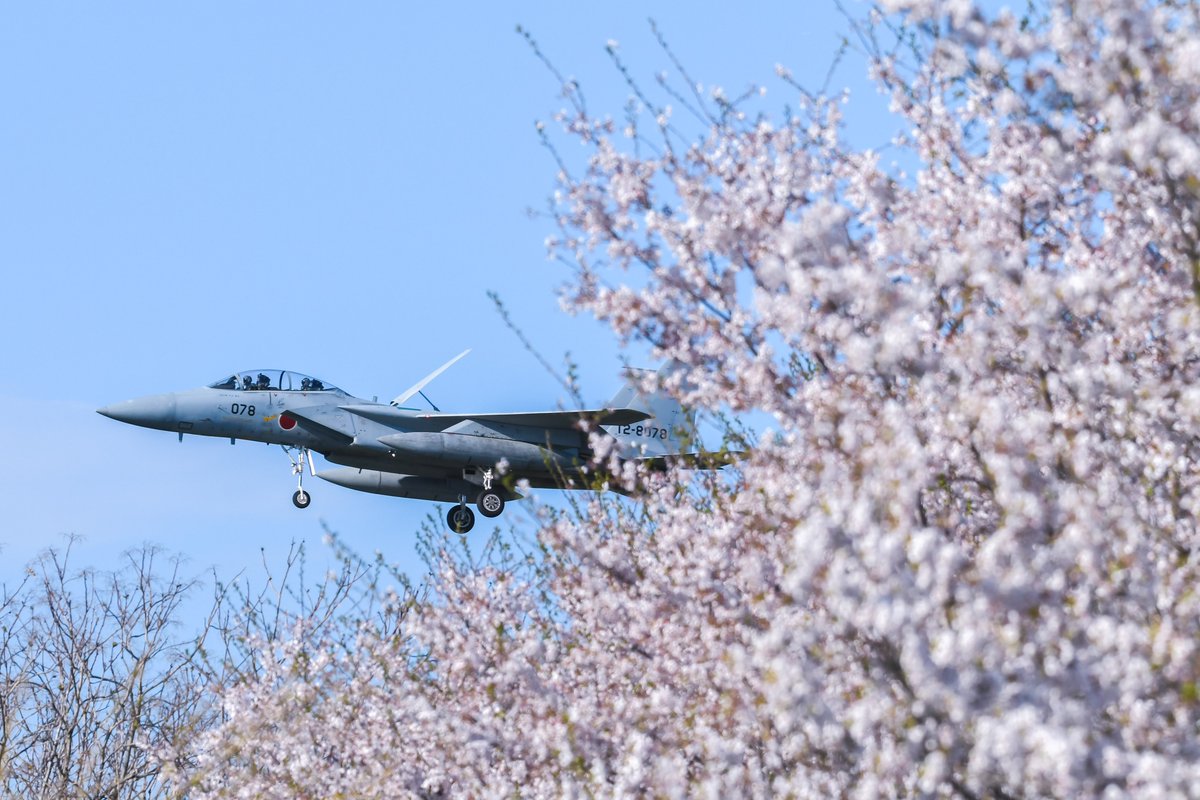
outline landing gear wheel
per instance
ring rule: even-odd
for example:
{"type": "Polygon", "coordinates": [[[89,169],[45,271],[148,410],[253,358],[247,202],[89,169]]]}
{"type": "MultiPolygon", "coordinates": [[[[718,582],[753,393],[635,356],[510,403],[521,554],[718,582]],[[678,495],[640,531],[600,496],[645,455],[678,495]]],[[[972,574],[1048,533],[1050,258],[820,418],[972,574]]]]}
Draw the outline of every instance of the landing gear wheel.
{"type": "Polygon", "coordinates": [[[479,510],[485,517],[494,518],[500,515],[504,511],[505,502],[502,496],[494,490],[486,489],[478,496],[476,504],[479,510]]]}
{"type": "Polygon", "coordinates": [[[299,489],[293,494],[292,501],[295,506],[300,509],[305,509],[311,504],[311,496],[302,489],[299,489]]]}
{"type": "Polygon", "coordinates": [[[459,534],[465,534],[471,530],[475,521],[475,515],[468,506],[459,504],[453,507],[449,511],[447,517],[447,521],[451,530],[459,534]]]}

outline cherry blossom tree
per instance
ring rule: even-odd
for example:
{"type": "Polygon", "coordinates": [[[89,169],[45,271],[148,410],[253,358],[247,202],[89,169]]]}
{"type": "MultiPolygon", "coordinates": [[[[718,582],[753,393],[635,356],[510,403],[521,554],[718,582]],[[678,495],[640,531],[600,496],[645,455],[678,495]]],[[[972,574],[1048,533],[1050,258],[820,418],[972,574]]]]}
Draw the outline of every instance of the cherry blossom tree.
{"type": "Polygon", "coordinates": [[[544,508],[526,548],[492,542],[483,557],[441,543],[427,597],[395,600],[389,626],[353,619],[354,646],[339,646],[329,626],[260,649],[261,671],[222,694],[229,721],[170,754],[176,788],[190,797],[476,796],[1161,797],[1200,795],[1200,601],[1196,520],[1200,498],[1200,8],[1195,3],[1082,0],[1032,4],[1023,15],[985,12],[966,0],[889,0],[857,32],[902,131],[885,153],[847,145],[837,98],[810,92],[780,69],[791,109],[771,116],[756,95],[738,98],[663,85],[649,92],[630,77],[633,112],[621,122],[593,115],[569,81],[562,134],[589,147],[586,165],[560,159],[551,252],[575,267],[564,303],[682,365],[664,387],[701,412],[764,412],[771,421],[734,468],[649,475],[607,460],[608,441],[595,434],[596,473],[641,495],[637,503],[597,493],[570,514],[544,508]]]}
{"type": "Polygon", "coordinates": [[[93,797],[114,799],[165,797],[149,747],[189,738],[193,731],[217,723],[197,654],[203,640],[180,632],[178,621],[196,582],[183,574],[180,562],[147,548],[125,554],[117,571],[76,570],[71,564],[71,540],[65,548],[48,550],[28,567],[25,579],[17,588],[0,587],[0,789],[5,797],[46,798],[93,797]]]}
{"type": "Polygon", "coordinates": [[[225,722],[219,699],[222,686],[256,679],[262,649],[290,634],[297,624],[319,633],[342,617],[374,619],[376,634],[385,629],[374,583],[378,567],[348,560],[316,582],[304,574],[305,547],[295,543],[278,568],[264,557],[262,575],[241,574],[234,582],[215,581],[209,604],[195,597],[201,581],[187,573],[183,561],[148,546],[125,553],[114,571],[75,568],[72,552],[76,539],[68,536],[64,547],[48,549],[26,567],[24,579],[15,586],[0,586],[0,787],[4,797],[49,798],[91,797],[118,800],[168,797],[171,788],[159,778],[163,766],[155,752],[185,748],[197,733],[225,722]]]}

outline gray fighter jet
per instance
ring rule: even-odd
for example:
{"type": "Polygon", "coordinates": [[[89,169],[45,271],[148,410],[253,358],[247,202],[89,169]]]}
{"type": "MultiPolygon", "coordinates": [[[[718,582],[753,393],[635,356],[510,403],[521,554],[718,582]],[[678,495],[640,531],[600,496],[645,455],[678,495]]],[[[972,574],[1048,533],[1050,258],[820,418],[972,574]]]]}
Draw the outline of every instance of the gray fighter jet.
{"type": "Polygon", "coordinates": [[[312,497],[303,487],[303,471],[344,487],[386,495],[454,503],[446,518],[452,530],[466,534],[476,519],[467,502],[472,501],[486,518],[500,515],[507,501],[518,499],[514,481],[524,479],[536,488],[565,488],[573,477],[575,487],[588,487],[578,472],[593,456],[584,426],[590,422],[615,439],[620,458],[648,460],[651,466],[680,455],[680,435],[687,439],[694,425],[675,400],[660,394],[644,396],[628,382],[606,408],[592,410],[488,413],[448,413],[404,407],[426,385],[470,351],[465,351],[386,404],[358,398],[322,380],[288,371],[263,369],[234,373],[206,387],[133,399],[98,409],[99,414],[130,424],[185,434],[249,440],[281,445],[290,457],[298,485],[292,500],[297,508],[308,508],[312,497]],[[339,467],[316,472],[311,453],[317,452],[339,467]]]}

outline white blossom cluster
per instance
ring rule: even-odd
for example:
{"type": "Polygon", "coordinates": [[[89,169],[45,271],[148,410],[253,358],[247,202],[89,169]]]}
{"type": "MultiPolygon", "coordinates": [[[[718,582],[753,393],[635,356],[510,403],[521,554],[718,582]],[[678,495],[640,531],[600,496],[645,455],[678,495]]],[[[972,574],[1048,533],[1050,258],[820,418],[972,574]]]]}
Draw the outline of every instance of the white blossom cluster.
{"type": "Polygon", "coordinates": [[[669,109],[646,107],[657,146],[638,148],[580,110],[564,119],[593,153],[584,174],[561,173],[560,229],[550,246],[580,268],[566,302],[686,366],[668,388],[697,409],[769,412],[777,429],[724,474],[651,479],[639,505],[595,497],[578,516],[545,519],[534,564],[508,570],[441,560],[433,598],[411,605],[401,637],[382,638],[365,629],[347,651],[302,636],[265,660],[263,675],[226,693],[227,725],[203,734],[174,764],[189,797],[607,796],[716,797],[1200,797],[1200,468],[1200,7],[1193,3],[1076,0],[987,16],[966,0],[890,0],[876,30],[902,22],[900,49],[876,53],[875,74],[909,130],[892,148],[906,173],[842,142],[837,102],[808,96],[789,118],[750,117],[723,100],[698,142],[682,142],[669,109]]]}

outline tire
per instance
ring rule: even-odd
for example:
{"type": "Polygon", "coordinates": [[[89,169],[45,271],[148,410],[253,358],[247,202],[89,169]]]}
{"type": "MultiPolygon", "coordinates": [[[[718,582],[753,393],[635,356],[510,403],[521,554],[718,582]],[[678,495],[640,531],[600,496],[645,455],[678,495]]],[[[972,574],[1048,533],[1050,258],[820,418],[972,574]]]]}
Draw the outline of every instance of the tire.
{"type": "Polygon", "coordinates": [[[499,516],[504,510],[505,502],[502,496],[494,490],[484,490],[478,497],[476,504],[481,514],[489,518],[494,518],[499,516]]]}
{"type": "Polygon", "coordinates": [[[447,515],[447,522],[451,530],[459,534],[465,534],[472,529],[475,521],[475,516],[469,507],[462,505],[454,505],[449,511],[447,515]]]}
{"type": "Polygon", "coordinates": [[[293,494],[292,501],[295,506],[300,509],[306,509],[311,503],[311,495],[306,492],[302,489],[299,489],[293,494]]]}

